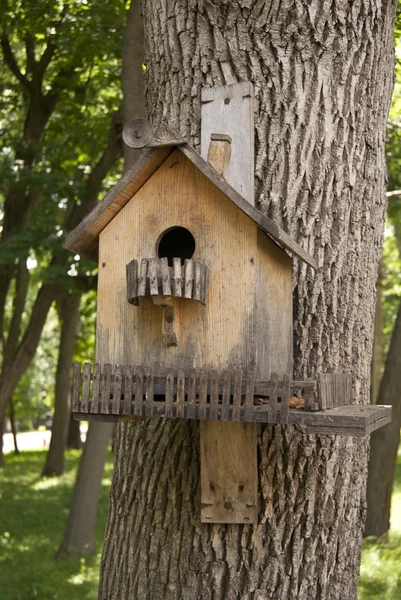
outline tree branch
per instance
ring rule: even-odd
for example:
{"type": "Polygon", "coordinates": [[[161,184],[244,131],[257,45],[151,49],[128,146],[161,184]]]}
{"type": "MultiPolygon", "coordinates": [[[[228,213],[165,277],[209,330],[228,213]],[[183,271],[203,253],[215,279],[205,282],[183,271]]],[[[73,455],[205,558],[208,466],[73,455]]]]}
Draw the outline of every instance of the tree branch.
{"type": "Polygon", "coordinates": [[[392,198],[401,196],[401,190],[392,190],[394,191],[390,191],[386,192],[386,197],[388,198],[392,198]]]}
{"type": "Polygon", "coordinates": [[[27,57],[26,64],[26,75],[31,75],[34,73],[36,65],[35,56],[35,40],[31,33],[28,33],[25,39],[26,59],[27,57]]]}
{"type": "Polygon", "coordinates": [[[23,86],[29,89],[31,87],[31,83],[27,77],[22,73],[19,67],[9,41],[8,35],[4,32],[0,36],[0,41],[3,53],[4,60],[6,64],[10,70],[20,82],[23,86]]]}

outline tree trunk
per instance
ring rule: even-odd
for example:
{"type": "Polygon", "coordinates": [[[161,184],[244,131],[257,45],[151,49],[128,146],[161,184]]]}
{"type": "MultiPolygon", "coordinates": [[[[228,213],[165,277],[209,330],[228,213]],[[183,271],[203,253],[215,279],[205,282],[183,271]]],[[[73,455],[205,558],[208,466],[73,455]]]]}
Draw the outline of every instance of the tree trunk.
{"type": "Polygon", "coordinates": [[[61,330],[55,388],[55,407],[50,445],[43,470],[41,476],[58,476],[64,474],[64,454],[66,446],[71,411],[70,400],[70,393],[72,382],[72,365],[79,313],[80,297],[68,294],[60,304],[59,314],[62,325],[61,330]]]}
{"type": "Polygon", "coordinates": [[[9,416],[11,425],[12,435],[13,435],[14,449],[15,454],[17,455],[20,453],[17,442],[17,430],[15,420],[15,415],[14,404],[12,400],[10,402],[10,407],[9,416]]]}
{"type": "Polygon", "coordinates": [[[4,467],[4,461],[3,442],[3,438],[5,426],[5,419],[0,419],[0,469],[4,467]]]}
{"type": "Polygon", "coordinates": [[[400,437],[401,415],[400,391],[401,387],[401,302],[400,304],[386,361],[385,368],[378,396],[378,404],[385,404],[392,405],[393,409],[391,423],[385,427],[373,433],[371,437],[371,444],[367,493],[368,507],[365,528],[365,535],[381,536],[387,533],[390,525],[390,509],[395,467],[400,437]]]}
{"type": "MultiPolygon", "coordinates": [[[[319,370],[353,372],[353,401],[369,403],[369,393],[376,280],[381,248],[385,210],[385,173],[384,134],[393,81],[393,35],[395,3],[378,1],[327,3],[280,2],[252,4],[244,0],[228,3],[163,3],[158,0],[144,0],[148,111],[153,122],[164,120],[199,147],[200,87],[250,79],[255,84],[256,154],[256,204],[317,258],[321,267],[316,273],[295,260],[294,275],[295,375],[314,377],[319,370]]],[[[114,470],[99,589],[99,600],[179,600],[246,599],[351,600],[356,598],[366,501],[365,494],[368,446],[365,440],[330,436],[304,435],[301,427],[259,426],[259,478],[260,504],[259,525],[251,526],[200,524],[199,451],[199,425],[185,420],[173,421],[153,419],[118,426],[114,470]]]]}
{"type": "Polygon", "coordinates": [[[383,353],[383,340],[382,331],[383,327],[382,318],[382,304],[383,282],[383,274],[380,268],[376,286],[376,305],[375,312],[374,333],[373,350],[371,376],[371,403],[376,404],[377,402],[380,385],[382,377],[383,353]]]}
{"type": "Polygon", "coordinates": [[[57,558],[63,558],[75,554],[92,554],[96,551],[95,530],[97,511],[103,473],[108,450],[108,444],[111,436],[113,425],[108,423],[90,423],[82,456],[79,465],[77,477],[74,488],[66,529],[63,540],[57,553],[57,558]]]}
{"type": "Polygon", "coordinates": [[[67,442],[67,448],[70,449],[78,449],[78,450],[82,449],[83,445],[81,437],[80,426],[80,422],[76,420],[73,416],[72,412],[70,412],[70,416],[68,429],[67,442]]]}

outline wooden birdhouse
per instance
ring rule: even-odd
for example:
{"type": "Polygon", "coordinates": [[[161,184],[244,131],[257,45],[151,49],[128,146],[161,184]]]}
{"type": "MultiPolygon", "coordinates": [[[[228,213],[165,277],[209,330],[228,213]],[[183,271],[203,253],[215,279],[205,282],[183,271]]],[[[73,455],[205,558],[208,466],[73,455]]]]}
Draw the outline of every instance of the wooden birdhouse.
{"type": "Polygon", "coordinates": [[[203,420],[201,431],[202,483],[202,521],[255,523],[257,516],[256,423],[304,424],[307,432],[365,435],[390,420],[389,407],[350,406],[352,380],[350,375],[321,374],[318,395],[315,381],[293,381],[292,261],[294,256],[316,270],[316,260],[253,205],[253,90],[249,82],[202,92],[202,150],[200,154],[165,124],[155,131],[146,120],[134,120],[123,130],[126,144],[144,149],[139,160],[75,230],[67,237],[66,248],[99,263],[96,344],[96,365],[85,364],[83,371],[75,364],[73,410],[79,418],[120,420],[146,416],[203,420]],[[304,409],[292,408],[288,400],[295,394],[304,398],[304,409]]]}

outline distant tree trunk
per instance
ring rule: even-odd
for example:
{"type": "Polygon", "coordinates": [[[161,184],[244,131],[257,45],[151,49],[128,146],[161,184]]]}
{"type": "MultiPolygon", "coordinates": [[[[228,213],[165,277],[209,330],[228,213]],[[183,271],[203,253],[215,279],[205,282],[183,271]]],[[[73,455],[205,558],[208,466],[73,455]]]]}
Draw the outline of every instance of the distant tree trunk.
{"type": "Polygon", "coordinates": [[[89,424],[87,436],[79,466],[77,477],[74,487],[66,529],[63,540],[57,552],[57,558],[63,558],[76,554],[92,554],[96,551],[95,529],[99,498],[105,462],[107,458],[108,446],[112,431],[113,425],[108,423],[93,423],[89,424]]]}
{"type": "Polygon", "coordinates": [[[383,326],[382,319],[382,303],[383,281],[383,275],[382,270],[380,267],[376,287],[376,303],[374,329],[373,353],[372,360],[371,385],[371,403],[376,405],[382,376],[383,352],[383,341],[382,330],[383,326]]]}
{"type": "Polygon", "coordinates": [[[3,438],[5,426],[5,419],[0,419],[0,468],[4,468],[4,461],[3,442],[3,438]]]}
{"type": "Polygon", "coordinates": [[[14,451],[17,456],[20,453],[18,448],[17,439],[17,432],[15,419],[15,415],[14,404],[12,400],[10,402],[10,406],[9,415],[11,426],[13,438],[14,446],[14,451]]]}
{"type": "Polygon", "coordinates": [[[73,416],[72,412],[70,412],[70,416],[69,423],[67,441],[67,449],[82,449],[83,445],[81,437],[80,426],[80,422],[76,420],[73,416]]]}
{"type": "MultiPolygon", "coordinates": [[[[374,1],[337,3],[280,1],[276,3],[222,2],[165,3],[158,0],[144,0],[148,113],[153,122],[165,121],[199,148],[201,87],[249,79],[255,84],[256,152],[256,204],[317,258],[321,267],[316,273],[294,261],[295,375],[314,377],[319,370],[341,370],[353,372],[355,401],[369,403],[375,289],[385,214],[385,168],[384,135],[392,87],[395,2],[374,1]]],[[[307,600],[352,600],[356,598],[366,501],[367,443],[363,440],[320,435],[304,435],[301,428],[262,425],[259,429],[259,484],[261,504],[258,525],[250,526],[200,524],[199,431],[197,422],[154,419],[118,425],[115,449],[115,463],[100,578],[99,600],[215,600],[265,600],[269,598],[307,600]]]]}
{"type": "Polygon", "coordinates": [[[71,409],[70,402],[70,392],[72,381],[72,364],[79,312],[80,296],[67,294],[60,303],[59,314],[62,325],[61,329],[59,349],[59,355],[56,374],[55,393],[55,409],[54,413],[51,440],[44,467],[41,476],[58,476],[64,474],[64,453],[66,448],[71,409]]]}
{"type": "Polygon", "coordinates": [[[391,423],[385,427],[373,433],[371,437],[368,481],[367,488],[367,495],[368,507],[365,528],[365,536],[381,536],[387,533],[390,526],[390,510],[395,468],[400,437],[401,418],[401,302],[394,327],[378,397],[378,404],[392,405],[393,409],[391,423]]]}

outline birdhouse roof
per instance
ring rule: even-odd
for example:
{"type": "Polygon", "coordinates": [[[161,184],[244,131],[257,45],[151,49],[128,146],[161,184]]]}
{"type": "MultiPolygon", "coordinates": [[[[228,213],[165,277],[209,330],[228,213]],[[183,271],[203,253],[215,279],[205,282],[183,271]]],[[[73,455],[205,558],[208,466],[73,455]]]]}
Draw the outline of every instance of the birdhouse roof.
{"type": "Polygon", "coordinates": [[[69,250],[98,262],[99,235],[102,231],[156,171],[171,153],[177,148],[227,197],[244,213],[255,222],[262,231],[279,245],[295,255],[300,259],[316,269],[318,264],[315,259],[270,219],[244,199],[213,167],[206,162],[192,146],[171,129],[164,125],[154,135],[143,150],[141,156],[122,178],[83,220],[67,237],[65,247],[69,250]]]}

